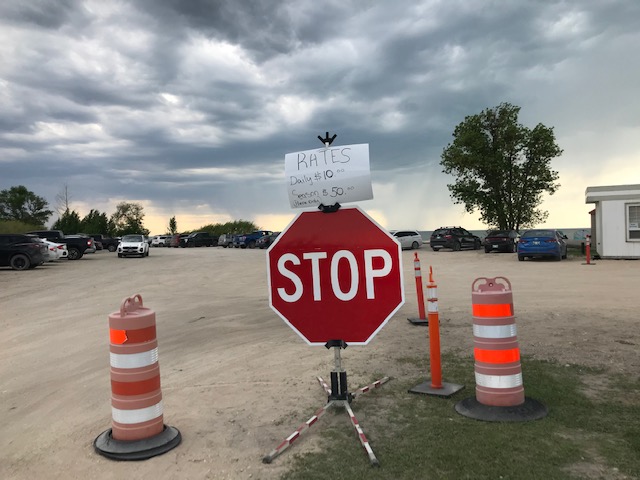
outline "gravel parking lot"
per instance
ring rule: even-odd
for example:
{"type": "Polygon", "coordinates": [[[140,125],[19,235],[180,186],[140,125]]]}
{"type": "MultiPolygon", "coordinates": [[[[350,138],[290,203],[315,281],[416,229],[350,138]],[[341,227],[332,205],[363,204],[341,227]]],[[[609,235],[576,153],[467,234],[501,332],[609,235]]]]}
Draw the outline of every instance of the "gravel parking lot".
{"type": "MultiPolygon", "coordinates": [[[[333,354],[322,347],[309,347],[268,307],[265,250],[153,248],[148,258],[117,259],[116,254],[102,251],[73,262],[66,261],[24,272],[0,269],[0,426],[0,479],[84,478],[277,478],[286,469],[290,451],[270,465],[261,464],[261,458],[326,401],[314,378],[318,375],[327,377],[333,366],[333,354]],[[113,462],[94,453],[92,440],[111,425],[110,400],[108,315],[118,309],[123,298],[140,292],[146,305],[156,311],[165,423],[180,429],[184,443],[170,452],[143,462],[113,462]]],[[[432,264],[438,286],[442,350],[472,353],[471,284],[476,277],[505,276],[512,282],[521,353],[562,362],[604,367],[609,371],[637,376],[640,369],[637,293],[640,282],[640,261],[598,261],[592,266],[582,265],[583,260],[518,262],[515,254],[486,254],[482,251],[433,252],[426,246],[419,250],[424,276],[432,264]]],[[[342,355],[352,388],[367,383],[376,372],[395,377],[407,375],[406,366],[397,359],[428,354],[427,328],[412,326],[406,319],[417,315],[412,250],[403,252],[406,303],[368,346],[350,347],[342,355]]],[[[317,448],[318,442],[312,431],[291,450],[303,451],[317,448]]]]}

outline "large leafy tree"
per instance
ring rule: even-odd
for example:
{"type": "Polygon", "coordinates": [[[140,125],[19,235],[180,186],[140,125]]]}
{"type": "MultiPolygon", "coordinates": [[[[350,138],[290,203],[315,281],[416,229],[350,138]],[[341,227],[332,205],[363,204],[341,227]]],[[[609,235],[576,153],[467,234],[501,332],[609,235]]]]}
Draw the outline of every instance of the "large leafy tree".
{"type": "Polygon", "coordinates": [[[144,214],[142,205],[137,203],[121,202],[116,207],[116,212],[111,216],[111,220],[113,227],[113,234],[119,236],[130,234],[139,234],[148,235],[150,231],[144,228],[143,223],[144,214]]]}
{"type": "Polygon", "coordinates": [[[67,234],[75,234],[81,232],[83,232],[81,220],[79,214],[74,210],[66,209],[54,224],[53,224],[52,228],[55,230],[60,230],[67,234]]]}
{"type": "Polygon", "coordinates": [[[496,107],[484,110],[479,114],[466,117],[455,129],[453,134],[454,140],[443,151],[440,164],[444,167],[443,172],[456,176],[456,182],[447,186],[455,203],[464,204],[466,212],[478,211],[486,224],[501,229],[518,229],[533,226],[544,221],[548,216],[548,212],[539,209],[543,193],[553,194],[559,187],[557,172],[551,169],[551,160],[563,153],[556,143],[553,129],[540,124],[530,129],[518,123],[519,107],[503,102],[496,107]]]}
{"type": "Polygon", "coordinates": [[[0,220],[15,220],[33,225],[45,225],[53,212],[47,208],[48,204],[45,199],[28,190],[25,186],[19,185],[0,191],[0,220]]]}
{"type": "Polygon", "coordinates": [[[81,228],[82,232],[90,234],[109,234],[112,228],[106,213],[102,213],[97,210],[91,209],[89,213],[81,220],[81,228]]]}

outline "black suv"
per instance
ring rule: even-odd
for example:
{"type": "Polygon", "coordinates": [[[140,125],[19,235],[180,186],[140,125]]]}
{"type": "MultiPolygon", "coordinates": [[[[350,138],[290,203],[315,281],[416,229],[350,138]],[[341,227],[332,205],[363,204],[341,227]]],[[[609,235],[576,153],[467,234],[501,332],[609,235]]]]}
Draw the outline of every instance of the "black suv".
{"type": "Polygon", "coordinates": [[[464,248],[467,248],[476,250],[481,248],[482,242],[478,236],[474,235],[467,230],[461,227],[440,227],[431,234],[430,241],[431,250],[437,251],[443,248],[449,248],[455,251],[458,251],[464,248]]]}
{"type": "Polygon", "coordinates": [[[0,234],[0,266],[9,266],[15,270],[25,270],[30,268],[34,268],[44,263],[47,250],[47,246],[32,237],[21,234],[0,234]]]}
{"type": "Polygon", "coordinates": [[[196,247],[207,246],[205,247],[217,246],[218,236],[214,236],[207,232],[196,232],[192,233],[185,239],[184,244],[185,247],[196,247]]]}

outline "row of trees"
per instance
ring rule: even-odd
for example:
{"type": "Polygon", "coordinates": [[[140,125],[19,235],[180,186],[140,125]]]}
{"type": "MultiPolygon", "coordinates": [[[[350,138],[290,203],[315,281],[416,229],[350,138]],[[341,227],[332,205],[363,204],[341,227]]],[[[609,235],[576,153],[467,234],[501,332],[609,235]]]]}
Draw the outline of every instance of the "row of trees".
{"type": "MultiPolygon", "coordinates": [[[[87,215],[81,218],[78,212],[70,208],[70,204],[68,190],[66,185],[63,190],[57,197],[58,203],[59,217],[51,227],[55,230],[61,230],[67,234],[80,233],[120,236],[132,233],[140,233],[147,235],[151,232],[143,226],[144,212],[142,205],[132,202],[122,202],[116,206],[116,211],[110,216],[98,210],[91,209],[87,215]]],[[[48,208],[48,204],[45,199],[28,190],[25,186],[19,185],[0,191],[0,222],[5,224],[0,230],[7,233],[40,229],[44,229],[50,217],[54,212],[48,208]]],[[[241,220],[230,222],[206,225],[195,231],[207,231],[213,234],[250,232],[259,228],[252,222],[241,220]]],[[[179,234],[176,216],[169,218],[166,234],[179,234]]],[[[191,233],[187,231],[181,233],[191,233]]]]}
{"type": "MultiPolygon", "coordinates": [[[[143,225],[144,213],[143,208],[139,203],[123,202],[117,205],[116,210],[110,217],[105,213],[93,209],[85,216],[81,218],[78,212],[69,208],[68,193],[65,186],[64,194],[57,199],[62,198],[62,205],[64,206],[56,222],[52,225],[52,229],[61,230],[66,233],[98,233],[119,236],[131,233],[142,233],[146,235],[150,232],[143,225]]],[[[0,221],[6,224],[3,230],[26,231],[33,229],[44,229],[54,211],[50,210],[47,201],[22,185],[0,191],[0,221]]]]}
{"type": "Polygon", "coordinates": [[[133,233],[141,233],[145,235],[149,235],[149,230],[144,227],[143,223],[144,215],[143,208],[140,204],[128,202],[122,202],[116,206],[116,211],[109,217],[103,212],[93,209],[84,217],[81,219],[77,211],[67,208],[53,225],[52,229],[57,230],[61,230],[66,233],[76,233],[80,232],[92,234],[97,233],[105,234],[115,236],[120,236],[133,233]]]}

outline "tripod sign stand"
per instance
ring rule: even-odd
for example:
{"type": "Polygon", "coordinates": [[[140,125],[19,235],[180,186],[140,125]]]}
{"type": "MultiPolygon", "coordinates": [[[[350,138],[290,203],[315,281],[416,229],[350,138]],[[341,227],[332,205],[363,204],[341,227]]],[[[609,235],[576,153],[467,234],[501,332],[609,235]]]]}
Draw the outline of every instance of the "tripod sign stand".
{"type": "Polygon", "coordinates": [[[331,387],[320,377],[316,377],[320,385],[328,395],[328,400],[326,404],[267,455],[263,459],[263,463],[270,463],[290,446],[306,430],[316,423],[327,411],[331,407],[341,407],[345,409],[360,441],[368,456],[372,466],[379,466],[379,462],[374,453],[350,405],[351,401],[361,395],[379,387],[391,379],[389,377],[385,377],[357,390],[353,393],[348,392],[346,371],[341,366],[341,350],[347,347],[346,341],[338,340],[333,340],[326,343],[325,348],[334,348],[335,367],[331,374],[331,387]]]}

